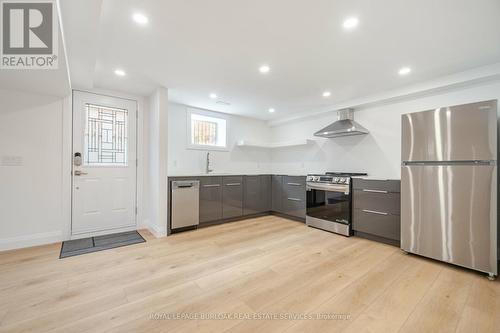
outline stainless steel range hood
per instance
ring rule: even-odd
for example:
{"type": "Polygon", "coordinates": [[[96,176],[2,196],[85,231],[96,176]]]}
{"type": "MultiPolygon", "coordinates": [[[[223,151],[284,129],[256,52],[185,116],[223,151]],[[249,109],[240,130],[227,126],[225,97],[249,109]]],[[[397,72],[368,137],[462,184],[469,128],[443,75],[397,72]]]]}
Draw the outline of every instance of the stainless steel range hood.
{"type": "Polygon", "coordinates": [[[345,136],[368,134],[368,130],[356,122],[354,120],[354,109],[344,109],[338,111],[338,120],[313,134],[314,136],[330,138],[345,136]]]}

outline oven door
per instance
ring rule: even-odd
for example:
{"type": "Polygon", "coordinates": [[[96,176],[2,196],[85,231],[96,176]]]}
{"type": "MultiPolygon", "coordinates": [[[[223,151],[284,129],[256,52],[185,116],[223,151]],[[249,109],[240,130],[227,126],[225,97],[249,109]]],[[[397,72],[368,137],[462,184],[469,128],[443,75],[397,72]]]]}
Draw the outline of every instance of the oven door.
{"type": "Polygon", "coordinates": [[[351,213],[350,187],[347,185],[307,184],[307,185],[307,211],[306,215],[313,218],[330,222],[334,222],[346,225],[350,225],[351,213]]]}

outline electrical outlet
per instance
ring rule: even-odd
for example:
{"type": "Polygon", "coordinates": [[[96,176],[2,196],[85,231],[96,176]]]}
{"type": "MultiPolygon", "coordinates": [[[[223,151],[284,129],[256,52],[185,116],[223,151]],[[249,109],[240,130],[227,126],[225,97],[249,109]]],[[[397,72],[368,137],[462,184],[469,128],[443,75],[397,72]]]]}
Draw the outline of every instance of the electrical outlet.
{"type": "Polygon", "coordinates": [[[0,163],[1,166],[23,166],[23,165],[24,160],[22,156],[3,155],[5,156],[1,156],[0,163]]]}

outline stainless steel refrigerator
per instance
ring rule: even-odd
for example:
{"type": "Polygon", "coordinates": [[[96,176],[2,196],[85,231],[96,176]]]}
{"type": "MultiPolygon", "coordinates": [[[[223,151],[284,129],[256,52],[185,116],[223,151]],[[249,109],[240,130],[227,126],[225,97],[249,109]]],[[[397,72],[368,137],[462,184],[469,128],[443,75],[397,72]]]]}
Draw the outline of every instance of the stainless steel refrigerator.
{"type": "Polygon", "coordinates": [[[498,236],[497,211],[497,100],[488,101],[402,115],[401,226],[401,248],[405,251],[487,273],[491,279],[498,274],[497,259],[497,242],[498,236]]]}

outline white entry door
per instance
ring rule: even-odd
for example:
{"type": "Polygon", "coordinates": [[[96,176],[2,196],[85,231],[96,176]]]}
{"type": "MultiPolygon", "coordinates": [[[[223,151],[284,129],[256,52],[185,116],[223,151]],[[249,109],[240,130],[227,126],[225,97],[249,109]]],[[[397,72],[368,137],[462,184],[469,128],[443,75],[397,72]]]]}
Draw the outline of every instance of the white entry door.
{"type": "Polygon", "coordinates": [[[110,233],[134,227],[136,223],[136,155],[137,151],[136,142],[137,105],[135,101],[78,91],[73,91],[73,182],[72,211],[72,236],[110,233]]]}

